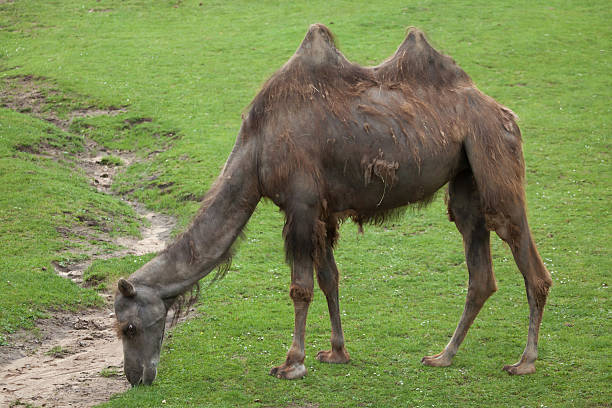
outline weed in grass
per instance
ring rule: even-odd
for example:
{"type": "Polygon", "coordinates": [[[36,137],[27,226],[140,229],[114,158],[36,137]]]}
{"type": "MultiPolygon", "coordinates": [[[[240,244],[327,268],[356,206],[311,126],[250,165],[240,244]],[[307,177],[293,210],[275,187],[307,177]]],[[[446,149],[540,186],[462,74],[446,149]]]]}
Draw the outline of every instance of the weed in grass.
{"type": "Polygon", "coordinates": [[[117,368],[111,367],[110,368],[106,368],[100,371],[100,376],[106,378],[117,377],[121,375],[121,373],[117,368]]]}
{"type": "Polygon", "coordinates": [[[124,164],[122,159],[119,157],[113,155],[109,155],[104,157],[100,160],[100,164],[107,166],[121,166],[124,164]]]}
{"type": "Polygon", "coordinates": [[[61,346],[55,346],[45,352],[45,356],[46,355],[56,358],[63,358],[67,356],[68,355],[73,353],[72,351],[61,346]]]}

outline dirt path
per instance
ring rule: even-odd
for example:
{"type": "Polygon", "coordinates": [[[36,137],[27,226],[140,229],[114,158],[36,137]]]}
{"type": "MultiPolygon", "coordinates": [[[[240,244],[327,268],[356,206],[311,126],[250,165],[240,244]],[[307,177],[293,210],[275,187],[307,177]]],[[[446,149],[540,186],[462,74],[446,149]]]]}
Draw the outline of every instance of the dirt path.
{"type": "MultiPolygon", "coordinates": [[[[11,345],[0,348],[0,407],[32,406],[37,407],[89,407],[108,400],[113,394],[125,391],[130,386],[123,375],[122,346],[115,334],[111,294],[104,294],[106,304],[105,308],[87,310],[76,313],[52,312],[52,317],[38,321],[36,330],[14,334],[9,339],[11,345]]],[[[122,257],[128,254],[141,255],[162,250],[167,244],[176,222],[174,218],[148,210],[139,203],[126,201],[147,223],[140,229],[142,238],[120,237],[112,240],[123,248],[111,254],[105,254],[104,258],[122,257]]],[[[86,141],[85,152],[76,158],[77,164],[85,173],[93,186],[103,193],[113,194],[110,187],[119,167],[104,165],[101,159],[110,154],[121,158],[126,167],[136,159],[133,154],[115,151],[109,152],[92,141],[86,141]]],[[[28,99],[34,116],[39,116],[67,131],[69,122],[58,120],[55,116],[46,117],[37,115],[40,97],[37,88],[26,92],[15,92],[16,97],[11,99],[22,103],[28,99]]],[[[88,261],[67,266],[54,265],[58,274],[79,284],[83,284],[82,275],[96,255],[88,261]]],[[[86,112],[77,112],[72,116],[112,114],[107,110],[90,109],[86,112]]],[[[40,153],[49,156],[60,154],[52,149],[40,153]]],[[[8,102],[4,105],[12,107],[8,102]]]]}
{"type": "MultiPolygon", "coordinates": [[[[62,312],[53,313],[52,318],[39,321],[37,327],[40,333],[36,336],[21,335],[13,336],[10,341],[16,345],[5,348],[0,356],[0,407],[24,406],[28,404],[43,407],[88,407],[108,400],[110,396],[126,390],[129,385],[123,376],[122,347],[115,334],[113,326],[112,294],[104,294],[108,305],[102,309],[94,309],[74,314],[62,312]]],[[[105,257],[117,257],[129,254],[140,255],[161,250],[165,247],[175,224],[174,218],[148,210],[139,203],[127,201],[150,225],[141,228],[142,238],[120,237],[114,241],[125,248],[105,257]]],[[[80,158],[79,164],[85,171],[92,184],[100,191],[111,194],[110,185],[118,169],[100,163],[102,157],[109,154],[104,151],[98,151],[98,145],[89,141],[86,148],[89,153],[80,158]]],[[[78,284],[82,284],[82,274],[92,262],[87,261],[65,267],[56,266],[56,271],[59,275],[72,280],[78,284]]],[[[132,156],[118,152],[112,152],[114,156],[119,156],[128,164],[134,160],[132,156]]]]}
{"type": "Polygon", "coordinates": [[[122,376],[122,348],[112,329],[111,309],[107,308],[100,310],[89,310],[78,314],[58,313],[38,325],[43,335],[39,348],[33,353],[10,362],[0,368],[2,372],[0,380],[0,407],[16,407],[28,404],[43,407],[87,407],[106,401],[112,394],[125,391],[129,385],[122,376]]]}

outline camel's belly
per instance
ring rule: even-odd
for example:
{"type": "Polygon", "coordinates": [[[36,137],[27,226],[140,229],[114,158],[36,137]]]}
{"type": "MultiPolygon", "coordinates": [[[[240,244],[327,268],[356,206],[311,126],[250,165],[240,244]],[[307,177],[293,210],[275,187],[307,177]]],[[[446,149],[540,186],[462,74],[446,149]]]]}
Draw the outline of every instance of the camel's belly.
{"type": "Polygon", "coordinates": [[[337,149],[325,166],[327,176],[325,182],[328,199],[334,212],[340,212],[352,209],[358,212],[378,209],[385,210],[427,200],[456,174],[468,166],[460,144],[456,143],[448,144],[445,148],[434,153],[425,150],[418,157],[412,152],[407,153],[401,150],[384,149],[384,142],[379,148],[366,146],[347,146],[337,149]]]}

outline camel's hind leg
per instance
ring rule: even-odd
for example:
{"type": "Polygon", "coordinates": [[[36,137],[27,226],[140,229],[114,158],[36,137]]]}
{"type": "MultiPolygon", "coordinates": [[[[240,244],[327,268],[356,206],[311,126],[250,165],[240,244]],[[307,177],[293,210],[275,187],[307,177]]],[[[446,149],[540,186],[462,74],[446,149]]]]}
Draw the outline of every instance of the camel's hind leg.
{"type": "Polygon", "coordinates": [[[469,328],[485,302],[497,289],[493,272],[490,251],[490,234],[486,227],[484,215],[481,207],[479,194],[471,171],[466,171],[457,176],[449,185],[449,215],[463,236],[465,254],[469,273],[469,286],[464,310],[457,327],[451,339],[443,351],[437,355],[427,356],[422,359],[423,364],[431,366],[446,366],[450,365],[469,328]]]}
{"type": "Polygon", "coordinates": [[[320,287],[326,296],[331,324],[331,350],[318,351],[317,358],[320,361],[330,363],[346,363],[350,361],[350,357],[344,346],[344,338],[339,310],[338,287],[339,279],[339,275],[333,254],[333,250],[331,245],[328,241],[326,248],[326,255],[317,268],[317,279],[320,287]]]}
{"type": "Polygon", "coordinates": [[[520,204],[513,207],[506,216],[488,215],[487,220],[490,229],[494,229],[501,238],[508,243],[511,249],[516,263],[523,276],[530,310],[530,317],[527,344],[519,361],[513,365],[507,365],[502,368],[510,374],[529,374],[535,372],[535,362],[537,358],[537,347],[539,330],[549,289],[552,283],[551,277],[542,261],[530,232],[524,206],[520,204]]]}

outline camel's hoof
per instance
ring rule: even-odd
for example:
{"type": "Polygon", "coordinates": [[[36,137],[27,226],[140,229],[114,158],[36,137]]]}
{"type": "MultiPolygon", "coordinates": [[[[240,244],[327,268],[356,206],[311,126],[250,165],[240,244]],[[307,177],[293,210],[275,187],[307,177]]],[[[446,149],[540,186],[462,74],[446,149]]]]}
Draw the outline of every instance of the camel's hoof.
{"type": "Polygon", "coordinates": [[[513,365],[507,365],[503,367],[504,372],[505,370],[510,375],[523,375],[535,373],[536,369],[534,363],[517,363],[513,365]]]}
{"type": "Polygon", "coordinates": [[[342,364],[350,362],[350,356],[344,347],[340,350],[325,350],[319,351],[316,357],[319,361],[327,363],[342,364]]]}
{"type": "Polygon", "coordinates": [[[302,378],[306,375],[307,371],[305,367],[302,363],[295,363],[289,364],[285,363],[280,366],[272,368],[269,374],[280,379],[287,379],[289,380],[302,378]]]}
{"type": "Polygon", "coordinates": [[[445,367],[450,366],[452,362],[452,358],[448,357],[448,355],[443,352],[432,356],[426,356],[422,358],[421,362],[425,365],[435,367],[445,367]]]}

